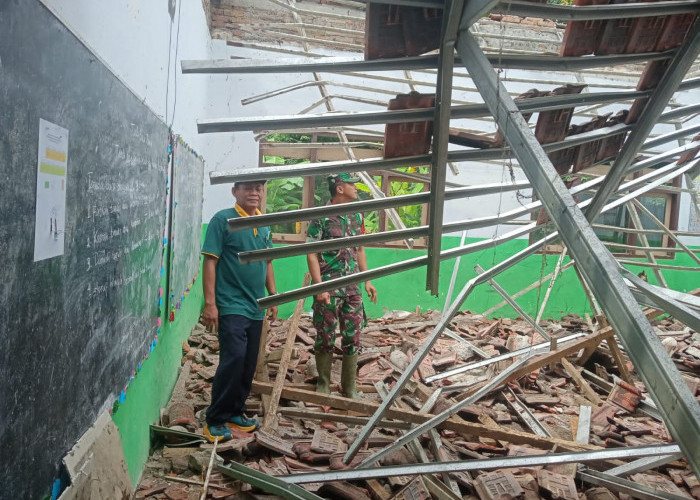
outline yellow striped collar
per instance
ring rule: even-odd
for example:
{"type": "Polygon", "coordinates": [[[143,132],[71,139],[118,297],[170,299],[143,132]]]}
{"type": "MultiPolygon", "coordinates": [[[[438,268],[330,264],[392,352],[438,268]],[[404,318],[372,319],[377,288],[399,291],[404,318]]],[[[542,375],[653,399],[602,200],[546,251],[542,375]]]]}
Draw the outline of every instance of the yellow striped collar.
{"type": "MultiPolygon", "coordinates": [[[[234,208],[238,214],[242,217],[246,217],[251,216],[237,203],[235,203],[234,208]]],[[[256,208],[255,211],[255,215],[260,215],[262,214],[260,210],[256,208]]],[[[254,234],[254,236],[257,236],[258,232],[257,228],[253,228],[254,234]]]]}

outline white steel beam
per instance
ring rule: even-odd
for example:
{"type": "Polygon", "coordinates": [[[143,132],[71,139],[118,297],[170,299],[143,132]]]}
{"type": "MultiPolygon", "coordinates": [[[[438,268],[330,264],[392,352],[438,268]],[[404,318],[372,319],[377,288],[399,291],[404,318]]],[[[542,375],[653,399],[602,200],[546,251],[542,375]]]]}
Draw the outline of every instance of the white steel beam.
{"type": "Polygon", "coordinates": [[[491,111],[543,205],[554,222],[572,257],[600,303],[611,324],[620,335],[629,355],[658,406],[672,434],[678,442],[695,473],[700,475],[700,407],[672,362],[648,321],[641,312],[632,294],[619,274],[616,261],[597,237],[525,121],[476,41],[470,33],[463,31],[458,38],[457,49],[476,85],[491,111]]]}

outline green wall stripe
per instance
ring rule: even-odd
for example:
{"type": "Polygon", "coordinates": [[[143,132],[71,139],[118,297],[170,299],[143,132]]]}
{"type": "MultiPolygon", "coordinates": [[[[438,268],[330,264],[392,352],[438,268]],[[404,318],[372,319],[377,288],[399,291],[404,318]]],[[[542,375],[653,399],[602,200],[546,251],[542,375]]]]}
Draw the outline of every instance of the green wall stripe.
{"type": "Polygon", "coordinates": [[[182,343],[187,340],[192,329],[197,323],[202,307],[201,271],[189,294],[182,301],[181,309],[175,314],[175,321],[170,322],[164,314],[163,321],[157,344],[147,359],[143,361],[141,369],[129,386],[125,400],[113,415],[113,419],[119,430],[124,454],[132,483],[137,484],[149,456],[150,446],[150,434],[149,425],[156,422],[160,415],[160,409],[166,406],[176,382],[182,356],[182,343]]]}

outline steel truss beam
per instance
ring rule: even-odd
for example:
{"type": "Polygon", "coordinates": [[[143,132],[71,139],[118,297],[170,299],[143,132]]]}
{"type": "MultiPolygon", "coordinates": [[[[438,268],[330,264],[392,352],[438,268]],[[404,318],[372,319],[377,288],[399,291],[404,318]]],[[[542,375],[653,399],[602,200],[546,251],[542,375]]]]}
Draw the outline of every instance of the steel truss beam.
{"type": "MultiPolygon", "coordinates": [[[[369,111],[346,113],[331,113],[311,115],[297,115],[203,119],[197,120],[198,133],[236,132],[264,130],[268,131],[301,128],[313,128],[334,126],[342,122],[344,127],[362,125],[394,123],[433,120],[435,116],[435,108],[422,108],[390,111],[369,111]]],[[[557,96],[540,97],[518,101],[517,105],[522,112],[548,111],[583,105],[613,103],[623,100],[643,98],[651,95],[651,91],[634,91],[569,94],[557,96]]],[[[486,106],[478,104],[466,104],[452,107],[445,111],[453,119],[487,117],[489,112],[486,106]]]]}
{"type": "MultiPolygon", "coordinates": [[[[333,250],[350,246],[364,246],[391,241],[397,241],[403,239],[429,236],[429,226],[420,226],[411,228],[373,233],[308,243],[255,251],[243,252],[239,254],[240,263],[245,263],[289,257],[310,253],[315,253],[333,250]]],[[[448,223],[443,225],[444,233],[449,233],[471,229],[488,227],[501,223],[507,223],[514,218],[524,215],[538,207],[531,207],[536,201],[526,207],[503,213],[499,216],[492,216],[448,223]]],[[[306,220],[316,218],[305,215],[295,220],[306,220]]],[[[340,212],[344,214],[353,212],[340,212]]],[[[239,229],[237,224],[234,228],[239,229]]]]}
{"type": "MultiPolygon", "coordinates": [[[[418,257],[404,261],[350,275],[264,298],[258,300],[259,307],[263,309],[323,292],[419,267],[425,264],[426,257],[418,257]]],[[[630,181],[619,188],[621,192],[640,187],[634,191],[606,205],[604,211],[612,209],[644,193],[700,164],[700,159],[679,168],[673,164],[630,181]],[[647,184],[649,179],[656,179],[647,184]]],[[[491,248],[512,239],[528,234],[537,228],[534,222],[493,239],[476,242],[460,247],[446,250],[441,253],[441,259],[444,260],[487,248],[491,248]]],[[[477,227],[487,227],[500,219],[507,220],[513,217],[516,212],[523,214],[531,209],[539,207],[542,202],[538,201],[525,207],[493,217],[489,217],[444,225],[447,231],[457,231],[477,227]]],[[[264,250],[246,253],[246,257],[255,254],[257,260],[269,260],[269,252],[288,252],[276,254],[290,256],[303,249],[305,254],[312,244],[316,250],[345,246],[350,241],[331,241],[284,247],[290,250],[264,250]]],[[[486,280],[524,257],[533,253],[550,241],[557,237],[557,233],[552,233],[520,252],[505,260],[478,278],[486,280]]],[[[368,236],[372,236],[374,243],[389,233],[385,232],[377,235],[353,236],[352,243],[356,245],[362,245],[368,236]]],[[[600,182],[603,178],[597,178],[573,188],[570,193],[581,192],[594,183],[600,182]]],[[[399,239],[409,233],[392,231],[397,236],[388,236],[387,241],[399,239]]],[[[578,203],[581,208],[589,206],[591,199],[578,203]]],[[[423,228],[410,228],[405,231],[427,231],[423,228]]]]}
{"type": "MultiPolygon", "coordinates": [[[[617,263],[595,234],[564,185],[549,159],[503,86],[473,36],[464,30],[458,38],[457,49],[467,65],[467,69],[512,148],[519,162],[557,228],[578,268],[603,308],[610,323],[622,339],[629,355],[662,413],[671,433],[678,442],[695,473],[700,475],[700,407],[667,354],[648,321],[641,312],[632,294],[618,273],[617,263]]],[[[681,78],[673,70],[664,77],[665,85],[660,85],[659,89],[675,89],[681,78]]],[[[685,62],[691,52],[690,45],[700,45],[700,37],[696,37],[698,21],[692,33],[697,40],[693,43],[687,42],[682,49],[683,56],[679,62],[685,62]]],[[[657,104],[649,112],[650,103],[646,110],[657,120],[660,112],[655,112],[657,104]]],[[[654,96],[651,100],[664,105],[669,100],[654,96]]],[[[624,168],[617,170],[622,174],[629,162],[619,162],[624,168]]],[[[618,186],[614,185],[608,190],[608,196],[618,186]]]]}
{"type": "Polygon", "coordinates": [[[591,6],[577,6],[546,4],[534,4],[530,2],[519,0],[505,0],[500,2],[493,12],[526,17],[539,17],[548,19],[567,20],[602,20],[609,19],[658,16],[663,16],[676,13],[696,12],[700,7],[695,1],[678,1],[668,2],[669,6],[673,12],[669,12],[665,10],[667,3],[641,3],[611,4],[591,6]]]}
{"type": "Polygon", "coordinates": [[[700,124],[688,127],[664,134],[658,136],[652,139],[646,140],[643,146],[645,149],[654,147],[663,144],[700,132],[700,124]]]}
{"type": "MultiPolygon", "coordinates": [[[[512,299],[516,299],[528,292],[543,285],[545,283],[555,278],[555,273],[556,269],[552,272],[535,281],[528,286],[517,292],[512,295],[512,299]]],[[[495,305],[481,314],[486,317],[505,306],[508,305],[506,301],[502,301],[495,305]]],[[[573,266],[575,262],[570,260],[559,269],[559,273],[562,273],[573,266]]]]}
{"type": "Polygon", "coordinates": [[[503,383],[509,376],[531,358],[533,354],[530,352],[517,360],[491,380],[474,394],[453,405],[439,414],[410,430],[405,432],[403,436],[396,441],[363,460],[357,467],[360,468],[365,468],[371,465],[400,447],[419,437],[421,435],[429,431],[455,414],[460,410],[476,402],[503,383]]]}
{"type": "MultiPolygon", "coordinates": [[[[375,183],[372,177],[362,170],[358,174],[360,178],[369,190],[373,198],[381,199],[387,197],[375,183]]],[[[321,84],[318,87],[324,104],[328,112],[335,112],[336,110],[319,73],[313,72],[313,79],[321,84]]],[[[397,229],[406,229],[405,225],[403,221],[396,210],[392,208],[386,208],[385,213],[397,229]]],[[[286,3],[276,0],[272,0],[277,3],[290,9],[296,23],[301,23],[301,19],[299,16],[300,9],[296,8],[296,0],[286,0],[286,3]]],[[[350,161],[356,161],[355,153],[352,148],[346,146],[342,148],[350,161]]],[[[343,128],[336,131],[337,136],[340,142],[348,143],[349,141],[345,131],[343,128]]],[[[408,248],[413,248],[413,239],[406,239],[405,243],[408,248]]],[[[310,51],[307,42],[303,42],[303,47],[305,51],[310,51]]],[[[299,28],[301,36],[306,36],[306,32],[303,28],[299,28]]]]}
{"type": "MultiPolygon", "coordinates": [[[[331,240],[240,253],[239,258],[242,263],[246,263],[332,250],[349,246],[364,246],[377,243],[425,236],[429,233],[426,225],[414,228],[342,238],[335,238],[331,240]]],[[[278,214],[261,215],[254,218],[243,218],[231,219],[229,223],[231,230],[262,226],[284,222],[306,220],[362,210],[378,201],[369,200],[353,203],[352,210],[345,205],[337,206],[317,207],[290,212],[282,215],[278,214]]],[[[498,224],[506,224],[541,207],[541,201],[536,201],[522,207],[498,215],[453,222],[444,225],[444,232],[448,233],[492,226],[498,224]]],[[[616,207],[635,196],[648,191],[681,173],[675,174],[676,165],[669,165],[664,168],[649,173],[622,185],[617,192],[621,193],[637,188],[634,192],[614,201],[606,206],[605,211],[616,207]],[[649,185],[644,184],[649,180],[653,180],[649,185]]],[[[588,190],[602,182],[603,178],[595,178],[571,189],[572,195],[588,190]]],[[[448,190],[447,199],[452,199],[457,193],[448,190]]],[[[590,199],[580,203],[580,207],[588,206],[590,199]]],[[[275,297],[282,300],[289,291],[275,297]]],[[[686,165],[685,170],[691,168],[686,165]]]]}
{"type": "MultiPolygon", "coordinates": [[[[504,289],[493,279],[489,279],[487,282],[523,319],[547,341],[551,341],[551,336],[540,327],[538,323],[519,306],[516,301],[512,299],[504,289]]],[[[483,268],[477,264],[475,267],[477,274],[483,274],[484,272],[483,268]]]]}
{"type": "Polygon", "coordinates": [[[539,421],[528,408],[508,386],[506,391],[501,391],[501,395],[504,396],[505,401],[513,413],[518,416],[523,423],[536,435],[544,437],[552,437],[552,435],[539,421]]]}
{"type": "Polygon", "coordinates": [[[620,264],[624,264],[633,266],[637,266],[670,270],[683,271],[696,272],[700,272],[700,267],[678,266],[660,264],[653,264],[649,262],[643,261],[637,261],[629,259],[621,259],[617,259],[620,264]]]}
{"type": "MultiPolygon", "coordinates": [[[[346,203],[341,205],[330,205],[300,209],[284,212],[264,214],[249,218],[237,218],[229,220],[229,229],[234,230],[315,219],[350,213],[365,212],[385,208],[426,203],[430,201],[430,191],[406,195],[399,195],[381,199],[372,199],[346,203]]],[[[444,200],[452,200],[529,188],[529,181],[519,181],[512,184],[508,183],[488,184],[462,187],[444,190],[444,200]]]]}
{"type": "Polygon", "coordinates": [[[441,250],[446,176],[451,110],[453,73],[455,53],[454,49],[457,35],[459,22],[464,5],[464,0],[448,0],[445,4],[446,10],[443,20],[443,30],[438,61],[438,71],[434,112],[431,171],[431,183],[428,220],[429,231],[428,238],[428,254],[426,280],[426,288],[434,295],[438,295],[440,254],[441,250]]]}
{"type": "MultiPolygon", "coordinates": [[[[210,181],[212,185],[258,180],[262,178],[271,179],[335,174],[345,172],[388,170],[405,167],[406,165],[421,166],[430,164],[431,154],[416,156],[382,159],[324,162],[290,166],[277,166],[261,168],[242,169],[233,171],[210,171],[210,181]]],[[[575,146],[589,141],[596,140],[630,130],[631,126],[618,125],[601,129],[568,137],[560,142],[543,145],[543,148],[547,153],[575,146]]],[[[472,161],[508,158],[511,153],[508,147],[498,149],[455,151],[448,152],[448,161],[453,162],[472,161]]],[[[694,147],[692,142],[631,165],[627,174],[646,168],[651,168],[694,147]]],[[[651,147],[673,141],[679,138],[700,132],[700,124],[672,132],[645,142],[645,147],[651,147]]]]}
{"type": "Polygon", "coordinates": [[[696,256],[694,251],[682,242],[671,230],[640,202],[636,199],[631,201],[636,208],[642,211],[653,222],[672,240],[681,248],[676,250],[682,250],[692,259],[698,264],[700,265],[700,257],[696,256]]]}
{"type": "MultiPolygon", "coordinates": [[[[678,118],[684,117],[700,112],[700,103],[693,105],[689,105],[680,107],[665,113],[660,117],[659,121],[666,122],[678,118]]],[[[684,83],[688,81],[687,79],[684,83]]]]}
{"type": "MultiPolygon", "coordinates": [[[[324,57],[318,62],[309,62],[309,58],[270,60],[181,60],[182,74],[270,74],[312,72],[341,73],[356,71],[391,71],[437,69],[438,55],[421,56],[391,59],[366,60],[337,57],[324,57]]],[[[487,56],[496,67],[507,69],[520,69],[550,71],[574,71],[592,68],[641,63],[651,60],[670,58],[675,51],[635,54],[624,54],[597,56],[591,58],[492,54],[487,56]]],[[[461,59],[455,58],[455,64],[462,64],[461,59]]]]}
{"type": "MultiPolygon", "coordinates": [[[[424,382],[429,383],[476,369],[481,367],[488,366],[497,362],[510,359],[518,356],[527,354],[531,352],[535,354],[548,351],[552,345],[548,341],[539,343],[510,352],[509,352],[476,362],[461,366],[427,377],[424,382]]],[[[575,333],[557,339],[558,345],[562,345],[586,335],[586,333],[575,333]]]]}
{"type": "MultiPolygon", "coordinates": [[[[323,292],[366,281],[424,266],[427,261],[427,256],[421,256],[396,263],[315,284],[264,298],[258,300],[259,308],[263,309],[303,298],[323,292]]],[[[443,251],[441,255],[441,260],[446,260],[478,251],[494,247],[511,240],[528,235],[537,228],[543,228],[532,223],[526,226],[514,230],[498,237],[469,244],[464,246],[443,251]]],[[[555,233],[549,239],[555,238],[555,233]]]]}
{"type": "MultiPolygon", "coordinates": [[[[588,273],[587,281],[591,275],[604,283],[592,283],[592,287],[598,296],[603,295],[607,300],[607,309],[618,309],[619,304],[622,311],[618,313],[614,322],[611,314],[611,323],[615,326],[615,321],[620,326],[640,326],[645,346],[635,355],[640,359],[649,358],[654,366],[647,371],[645,380],[648,384],[649,373],[655,370],[663,371],[663,360],[659,359],[657,346],[648,339],[648,322],[640,322],[638,315],[634,314],[628,300],[631,296],[621,280],[609,275],[611,258],[602,245],[596,246],[597,238],[591,238],[592,232],[570,199],[570,195],[558,185],[558,178],[548,176],[554,170],[545,156],[542,164],[543,149],[537,144],[532,142],[532,134],[522,120],[517,109],[510,98],[501,86],[500,93],[491,91],[497,88],[495,84],[489,85],[496,79],[492,73],[489,78],[488,73],[492,70],[478,46],[465,31],[459,41],[461,55],[468,61],[468,69],[475,72],[475,81],[481,81],[486,91],[478,85],[482,94],[487,95],[493,99],[500,94],[500,101],[494,99],[488,103],[492,113],[501,119],[499,125],[504,131],[509,129],[502,126],[507,123],[516,131],[511,130],[511,135],[507,137],[509,143],[517,143],[515,153],[528,176],[534,179],[533,184],[541,199],[545,199],[545,204],[550,215],[554,209],[558,216],[552,218],[560,229],[565,240],[569,239],[572,243],[582,242],[583,249],[578,250],[578,258],[572,251],[572,257],[577,259],[577,263],[582,256],[588,273]],[[505,108],[508,116],[498,115],[497,110],[499,106],[505,108]],[[610,286],[611,291],[606,294],[603,290],[603,285],[610,286]],[[542,196],[542,191],[553,196],[549,199],[542,196]],[[476,61],[469,59],[476,54],[476,61]],[[597,276],[596,272],[600,272],[601,276],[597,276]],[[512,124],[514,119],[516,126],[512,124]],[[465,44],[474,44],[471,46],[465,44]]],[[[680,404],[682,414],[670,422],[676,426],[669,425],[676,436],[681,431],[692,432],[697,430],[697,412],[688,409],[686,395],[681,392],[669,396],[663,395],[658,399],[660,406],[664,407],[663,403],[674,404],[680,404]]],[[[475,278],[467,284],[460,295],[462,303],[473,287],[483,281],[475,278]]],[[[663,377],[659,387],[649,387],[655,398],[659,392],[663,393],[665,389],[664,385],[677,380],[667,380],[663,377]]],[[[458,299],[450,308],[451,314],[443,318],[444,322],[441,328],[444,329],[446,324],[452,317],[461,304],[458,299]]],[[[637,9],[640,15],[651,15],[652,9],[648,8],[644,9],[640,6],[635,3],[628,13],[637,9]]],[[[697,455],[690,454],[684,449],[691,464],[697,473],[697,455]]],[[[526,229],[514,232],[508,234],[527,234],[531,229],[526,229]]],[[[691,2],[670,2],[675,9],[679,3],[687,6],[691,2]]],[[[694,432],[695,440],[690,444],[697,445],[698,433],[694,432]]],[[[494,270],[490,270],[482,276],[493,275],[494,270]]],[[[439,337],[440,328],[436,328],[435,338],[439,337]]],[[[392,394],[401,389],[398,383],[392,394]]],[[[405,58],[400,68],[405,69],[405,58]]],[[[551,58],[547,69],[552,69],[551,58]]],[[[669,57],[669,53],[657,57],[669,57]]],[[[645,55],[644,60],[649,60],[649,55],[645,55]]],[[[461,253],[454,253],[449,256],[461,255],[461,253]]],[[[670,13],[666,8],[663,15],[670,13]]],[[[698,453],[698,447],[695,447],[694,453],[698,453]]],[[[567,240],[567,246],[571,247],[571,243],[567,240]]],[[[382,475],[387,475],[385,467],[382,475]]],[[[455,249],[462,252],[465,248],[455,249]]],[[[547,240],[541,240],[540,246],[547,240]]],[[[421,265],[428,261],[424,259],[421,265]]],[[[636,365],[638,360],[633,358],[636,365]]],[[[669,422],[668,415],[664,414],[669,422]]],[[[436,191],[435,202],[438,195],[436,191]]],[[[613,186],[612,191],[618,186],[613,186]]],[[[275,72],[279,72],[278,66],[275,72]]],[[[512,3],[517,6],[518,2],[512,3]]],[[[600,57],[595,60],[600,61],[600,57]]]]}
{"type": "MultiPolygon", "coordinates": [[[[245,98],[241,100],[241,104],[246,105],[292,92],[306,87],[323,85],[358,90],[378,94],[395,95],[395,91],[388,89],[384,89],[363,85],[359,85],[337,81],[327,80],[316,81],[312,80],[280,88],[245,98]]],[[[413,88],[417,86],[435,87],[434,81],[418,80],[410,78],[400,78],[369,73],[349,72],[344,75],[365,79],[406,84],[413,88]]],[[[514,82],[553,85],[559,85],[563,82],[538,79],[503,78],[506,82],[514,82]]],[[[693,113],[700,109],[700,105],[689,105],[672,111],[673,115],[665,120],[677,117],[683,117],[693,113]]],[[[386,108],[386,101],[375,99],[364,99],[356,96],[332,95],[333,98],[353,100],[358,100],[386,108]]],[[[630,91],[627,86],[596,83],[595,88],[609,88],[616,89],[620,92],[637,92],[641,93],[647,91],[630,91]]],[[[458,90],[466,92],[477,92],[474,87],[453,85],[453,91],[458,90]]],[[[453,105],[470,105],[469,101],[453,99],[453,105]]],[[[318,101],[304,109],[304,113],[320,104],[324,101],[318,101]]],[[[599,91],[596,95],[603,95],[599,91]]],[[[683,91],[686,88],[678,88],[683,91]]],[[[459,75],[467,77],[469,75],[459,75]]]]}
{"type": "Polygon", "coordinates": [[[245,482],[268,492],[289,500],[322,500],[322,498],[297,485],[291,485],[279,477],[271,476],[260,471],[258,471],[232,461],[228,466],[217,464],[217,469],[226,476],[245,482]]]}
{"type": "Polygon", "coordinates": [[[597,485],[605,487],[613,491],[622,492],[641,500],[688,500],[688,497],[670,493],[646,486],[635,482],[592,470],[587,469],[582,471],[577,471],[577,479],[589,484],[597,485]]]}
{"type": "Polygon", "coordinates": [[[445,0],[354,0],[361,3],[373,3],[393,5],[405,7],[412,7],[435,8],[443,9],[445,6],[445,0]]]}
{"type": "MultiPolygon", "coordinates": [[[[598,223],[592,225],[593,228],[635,234],[640,233],[662,235],[666,232],[662,230],[650,229],[644,229],[640,230],[634,229],[627,227],[613,226],[602,224],[596,224],[598,223]]],[[[681,236],[696,237],[700,236],[700,232],[678,231],[674,231],[675,236],[681,236]]]]}
{"type": "Polygon", "coordinates": [[[690,67],[700,52],[700,18],[696,18],[695,23],[686,37],[685,41],[673,58],[661,80],[646,104],[639,120],[635,123],[635,127],[623,145],[621,150],[611,168],[606,183],[596,194],[591,205],[586,212],[586,218],[593,223],[608,199],[624,176],[627,167],[633,160],[656,123],[690,67]]]}
{"type": "MultiPolygon", "coordinates": [[[[635,205],[630,201],[625,206],[631,221],[635,229],[643,229],[643,225],[640,218],[635,205]]],[[[665,288],[669,287],[660,269],[654,267],[653,272],[659,284],[665,288]]],[[[655,266],[658,264],[652,250],[643,250],[644,253],[648,261],[655,266]]],[[[642,247],[650,247],[647,237],[645,233],[639,233],[639,240],[642,247]]]]}
{"type": "MultiPolygon", "coordinates": [[[[539,325],[541,319],[543,315],[550,296],[551,292],[558,277],[562,271],[567,268],[563,268],[563,261],[567,253],[566,247],[564,247],[558,259],[550,281],[544,296],[542,299],[540,307],[535,319],[535,323],[539,325]]],[[[513,296],[511,300],[515,300],[516,296],[513,296]]]]}
{"type": "Polygon", "coordinates": [[[649,470],[666,464],[674,460],[682,458],[682,454],[680,450],[676,453],[665,455],[642,458],[636,460],[605,471],[605,474],[620,477],[625,477],[635,473],[649,470]]]}
{"type": "Polygon", "coordinates": [[[349,480],[363,480],[398,476],[482,470],[489,470],[550,465],[550,464],[600,462],[609,460],[664,455],[677,453],[679,449],[677,445],[660,445],[656,446],[617,448],[591,451],[560,453],[550,453],[542,455],[520,456],[497,458],[477,459],[449,462],[439,462],[428,464],[417,464],[371,468],[302,473],[278,477],[283,481],[289,484],[306,484],[316,482],[327,482],[349,480]]]}
{"type": "Polygon", "coordinates": [[[700,313],[692,310],[681,302],[650,285],[626,269],[622,268],[622,275],[630,281],[640,293],[650,298],[653,303],[657,305],[677,319],[696,331],[700,331],[700,313]]]}
{"type": "MultiPolygon", "coordinates": [[[[424,341],[419,350],[404,371],[390,393],[370,419],[346,453],[343,460],[348,463],[357,452],[367,438],[378,421],[400,393],[407,381],[427,354],[471,292],[476,286],[487,281],[500,272],[530,255],[556,237],[559,233],[553,233],[535,243],[467,282],[456,299],[444,314],[429,337],[424,341]]],[[[643,188],[607,205],[603,210],[608,210],[626,202],[627,198],[638,196],[640,192],[651,189],[654,183],[643,188]]],[[[464,253],[466,248],[472,245],[443,252],[443,259],[449,253],[457,251],[457,255],[464,253]]],[[[266,307],[265,302],[270,302],[278,300],[277,296],[259,300],[260,307],[266,307]]],[[[347,277],[334,280],[339,284],[333,288],[329,286],[328,290],[339,287],[347,277]]],[[[352,282],[362,281],[358,275],[354,275],[352,282]]],[[[668,175],[680,175],[683,171],[678,171],[668,175]]],[[[665,177],[656,180],[655,183],[664,182],[665,177]]],[[[580,205],[587,205],[591,200],[587,200],[580,205]]],[[[526,226],[530,231],[534,229],[532,225],[526,226]]],[[[318,293],[325,290],[315,290],[311,293],[318,293]]],[[[684,168],[692,168],[692,163],[684,168]]],[[[556,173],[553,177],[560,181],[556,173]]],[[[647,325],[651,331],[651,327],[647,321],[647,325]]],[[[309,289],[305,289],[310,296],[309,289]]],[[[562,182],[562,188],[566,191],[562,182]]],[[[507,234],[512,235],[515,231],[507,234]]],[[[368,280],[369,275],[365,275],[368,280]]],[[[676,375],[680,378],[677,371],[676,375]]]]}

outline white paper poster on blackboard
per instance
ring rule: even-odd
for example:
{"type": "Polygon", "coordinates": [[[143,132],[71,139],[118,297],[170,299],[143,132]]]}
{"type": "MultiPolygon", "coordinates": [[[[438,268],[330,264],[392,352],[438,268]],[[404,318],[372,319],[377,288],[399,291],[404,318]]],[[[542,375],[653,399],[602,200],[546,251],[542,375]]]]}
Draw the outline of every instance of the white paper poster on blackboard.
{"type": "Polygon", "coordinates": [[[64,243],[67,171],[68,155],[68,130],[45,120],[40,119],[38,152],[35,230],[34,262],[64,254],[64,243]]]}

